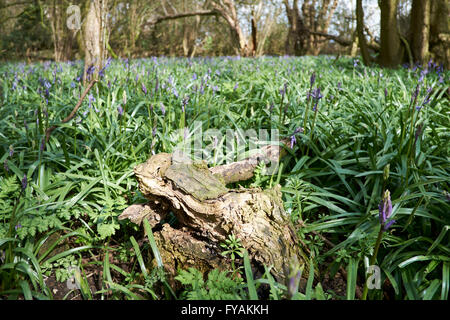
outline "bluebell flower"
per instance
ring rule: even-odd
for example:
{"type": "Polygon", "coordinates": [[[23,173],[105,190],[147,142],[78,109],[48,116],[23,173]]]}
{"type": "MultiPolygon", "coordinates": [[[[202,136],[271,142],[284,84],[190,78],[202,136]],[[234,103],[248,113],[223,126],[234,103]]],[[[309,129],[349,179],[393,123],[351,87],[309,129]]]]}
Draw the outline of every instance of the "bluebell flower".
{"type": "Polygon", "coordinates": [[[27,178],[26,173],[21,181],[22,189],[25,190],[27,186],[27,178]]]}
{"type": "Polygon", "coordinates": [[[12,157],[13,157],[14,151],[13,147],[11,144],[9,147],[9,156],[12,157]]]}
{"type": "Polygon", "coordinates": [[[7,172],[9,172],[9,168],[7,163],[7,159],[5,159],[4,162],[4,170],[7,172]]]}
{"type": "Polygon", "coordinates": [[[292,149],[293,147],[296,143],[297,142],[296,139],[295,135],[292,135],[290,139],[290,148],[292,149]]]}
{"type": "Polygon", "coordinates": [[[120,104],[117,109],[118,111],[119,116],[122,116],[124,111],[122,106],[120,104]]]}
{"type": "Polygon", "coordinates": [[[144,83],[142,83],[142,90],[145,95],[147,95],[147,89],[144,83]]]}
{"type": "Polygon", "coordinates": [[[92,65],[89,67],[88,68],[86,72],[88,76],[92,75],[93,74],[95,70],[95,66],[93,65],[92,65]]]}
{"type": "Polygon", "coordinates": [[[89,108],[91,108],[92,104],[92,102],[96,101],[95,100],[94,96],[91,94],[93,93],[89,94],[88,101],[89,99],[89,108]]]}
{"type": "Polygon", "coordinates": [[[417,97],[419,93],[420,89],[420,84],[417,84],[415,91],[413,92],[411,101],[414,101],[417,97]]]}
{"type": "Polygon", "coordinates": [[[310,84],[311,88],[313,86],[315,82],[316,76],[315,72],[313,72],[310,78],[310,84]]]}
{"type": "Polygon", "coordinates": [[[395,220],[388,221],[388,220],[392,214],[392,205],[390,197],[390,193],[389,190],[386,190],[381,201],[379,205],[379,220],[382,227],[384,231],[387,231],[392,224],[395,223],[395,220]]]}

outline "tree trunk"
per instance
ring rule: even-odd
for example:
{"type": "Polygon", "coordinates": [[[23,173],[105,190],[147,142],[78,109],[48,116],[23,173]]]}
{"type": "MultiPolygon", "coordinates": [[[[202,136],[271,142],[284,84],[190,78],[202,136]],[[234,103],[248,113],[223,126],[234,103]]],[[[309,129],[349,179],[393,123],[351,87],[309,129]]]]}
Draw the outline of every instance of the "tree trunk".
{"type": "Polygon", "coordinates": [[[397,14],[398,0],[380,0],[379,5],[381,10],[380,29],[380,41],[381,45],[380,50],[380,63],[382,66],[391,68],[395,67],[401,63],[403,59],[404,49],[401,43],[401,39],[398,31],[397,20],[397,14]]]}
{"type": "Polygon", "coordinates": [[[450,9],[449,10],[450,1],[446,0],[432,0],[431,3],[431,14],[430,37],[430,44],[429,49],[433,56],[433,59],[437,62],[441,62],[448,70],[450,67],[450,20],[448,19],[449,15],[450,9]]]}
{"type": "Polygon", "coordinates": [[[370,62],[370,57],[364,33],[364,14],[362,4],[362,0],[357,0],[356,10],[357,24],[357,30],[358,42],[362,58],[365,65],[369,65],[371,61],[370,62]]]}
{"type": "Polygon", "coordinates": [[[411,13],[411,33],[410,37],[411,49],[413,56],[414,61],[422,64],[426,63],[429,58],[429,45],[430,23],[431,0],[413,0],[412,4],[411,13]]]}
{"type": "Polygon", "coordinates": [[[85,57],[84,66],[84,75],[83,77],[85,85],[91,77],[97,78],[99,72],[102,68],[106,53],[106,16],[107,0],[91,0],[85,23],[84,36],[85,57]],[[90,67],[94,67],[95,68],[92,74],[88,75],[87,72],[90,67]]]}
{"type": "Polygon", "coordinates": [[[285,46],[286,53],[290,55],[295,55],[299,56],[305,54],[307,49],[308,34],[308,30],[306,29],[304,21],[300,15],[298,4],[298,0],[294,0],[292,8],[290,6],[288,0],[284,0],[284,2],[289,23],[289,28],[285,46]]]}

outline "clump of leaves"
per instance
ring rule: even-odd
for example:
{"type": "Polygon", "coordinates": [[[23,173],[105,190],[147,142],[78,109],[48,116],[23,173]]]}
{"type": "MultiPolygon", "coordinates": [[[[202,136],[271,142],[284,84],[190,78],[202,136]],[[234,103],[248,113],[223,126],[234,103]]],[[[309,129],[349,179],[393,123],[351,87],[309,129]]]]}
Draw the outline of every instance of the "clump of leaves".
{"type": "Polygon", "coordinates": [[[203,278],[203,274],[198,270],[194,268],[189,268],[189,270],[181,270],[175,279],[181,282],[186,287],[185,291],[181,294],[181,298],[189,300],[233,300],[242,299],[241,295],[242,281],[240,278],[233,278],[229,276],[230,271],[222,271],[215,269],[209,272],[206,282],[203,278]]]}

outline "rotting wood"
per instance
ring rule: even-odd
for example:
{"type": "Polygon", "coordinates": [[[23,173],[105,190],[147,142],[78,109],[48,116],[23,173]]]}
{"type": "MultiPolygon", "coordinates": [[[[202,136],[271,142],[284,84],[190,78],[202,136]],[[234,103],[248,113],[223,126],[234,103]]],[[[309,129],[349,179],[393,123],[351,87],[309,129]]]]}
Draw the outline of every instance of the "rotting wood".
{"type": "Polygon", "coordinates": [[[262,148],[260,153],[240,162],[212,168],[194,163],[179,163],[172,160],[172,154],[162,153],[154,155],[145,162],[135,167],[134,172],[138,181],[141,193],[150,201],[146,204],[132,205],[121,214],[119,219],[128,219],[139,224],[146,218],[154,229],[154,237],[161,255],[170,282],[175,285],[174,277],[178,269],[194,267],[205,273],[213,268],[226,269],[231,263],[220,253],[224,250],[219,246],[232,234],[239,239],[251,258],[253,267],[257,270],[263,270],[263,265],[271,267],[271,272],[277,281],[286,282],[292,265],[304,265],[306,258],[301,248],[289,216],[285,212],[281,196],[281,189],[279,185],[271,189],[250,188],[228,189],[226,183],[248,179],[253,173],[255,163],[262,159],[278,160],[282,153],[272,146],[262,148]],[[171,212],[177,219],[177,226],[173,227],[166,223],[164,217],[171,212]]]}

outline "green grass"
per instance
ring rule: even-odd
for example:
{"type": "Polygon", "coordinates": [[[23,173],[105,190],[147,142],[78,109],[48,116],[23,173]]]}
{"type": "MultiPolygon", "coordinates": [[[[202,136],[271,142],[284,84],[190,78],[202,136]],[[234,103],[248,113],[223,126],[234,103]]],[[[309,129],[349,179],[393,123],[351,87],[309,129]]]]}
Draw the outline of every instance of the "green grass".
{"type": "MultiPolygon", "coordinates": [[[[90,293],[85,272],[82,293],[83,298],[132,299],[173,299],[177,296],[159,271],[146,265],[146,255],[140,253],[136,239],[142,238],[142,230],[128,221],[118,221],[117,217],[129,204],[144,202],[131,168],[147,159],[152,153],[169,152],[183,139],[184,127],[193,130],[216,128],[224,135],[227,129],[278,129],[281,137],[290,137],[296,128],[303,127],[304,133],[297,133],[295,149],[284,157],[279,171],[272,176],[257,176],[243,185],[267,187],[278,182],[282,185],[285,208],[298,228],[299,237],[312,254],[313,270],[320,271],[319,278],[309,277],[307,291],[288,293],[286,285],[276,283],[268,272],[260,279],[249,279],[242,284],[254,299],[259,285],[269,285],[272,298],[280,299],[284,297],[354,299],[356,287],[364,284],[364,258],[371,258],[379,227],[378,206],[384,190],[390,189],[396,223],[384,234],[376,263],[381,269],[381,290],[369,290],[369,299],[382,299],[385,293],[393,299],[447,299],[449,287],[449,167],[450,109],[448,91],[449,72],[428,68],[415,100],[413,96],[423,68],[388,70],[354,65],[352,59],[324,57],[238,59],[229,57],[192,59],[164,58],[112,62],[103,79],[93,87],[74,119],[57,127],[43,151],[40,147],[45,129],[66,117],[78,100],[82,87],[76,79],[82,69],[82,63],[0,64],[0,172],[0,247],[2,257],[0,295],[12,298],[54,298],[44,282],[42,267],[72,255],[81,269],[103,268],[102,290],[90,293]],[[338,296],[331,292],[324,293],[320,282],[325,271],[335,274],[340,267],[348,271],[346,296],[338,296]],[[323,95],[314,111],[314,100],[307,100],[308,91],[318,87],[323,95]],[[50,256],[51,250],[61,244],[67,240],[71,247],[50,256]],[[124,271],[113,258],[118,256],[132,267],[124,271]],[[54,231],[63,236],[58,243],[48,243],[54,231]],[[23,175],[28,177],[28,185],[20,196],[23,175]],[[312,88],[309,79],[314,71],[317,77],[312,88]],[[417,111],[416,106],[421,106],[427,95],[430,100],[417,111]],[[187,105],[182,109],[183,100],[188,98],[187,105]],[[120,116],[118,106],[125,110],[120,116]],[[286,83],[286,93],[280,93],[286,83]]],[[[139,249],[157,252],[154,241],[149,246],[139,249]]],[[[244,275],[254,277],[246,264],[244,275]]]]}

